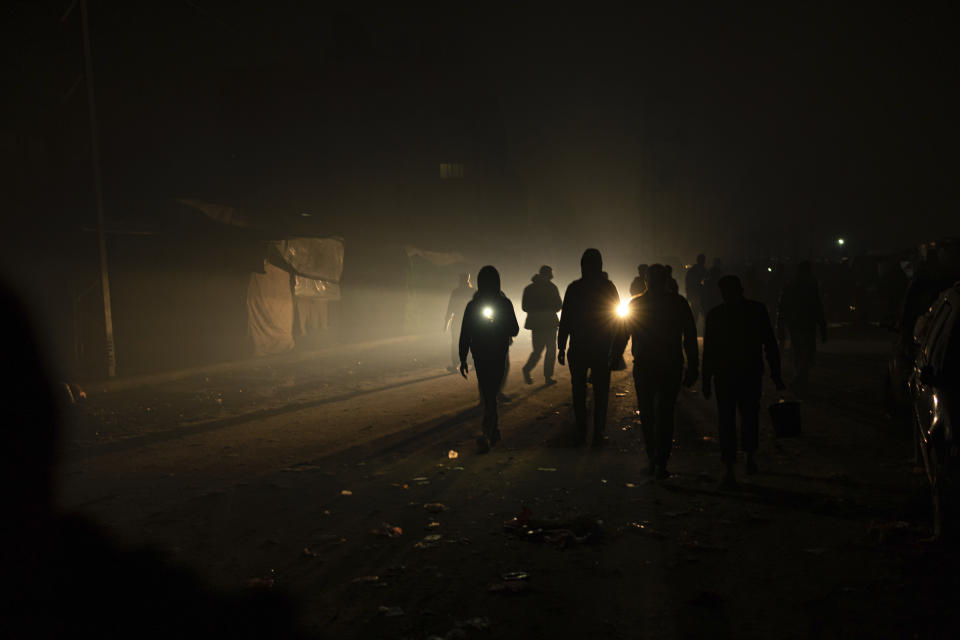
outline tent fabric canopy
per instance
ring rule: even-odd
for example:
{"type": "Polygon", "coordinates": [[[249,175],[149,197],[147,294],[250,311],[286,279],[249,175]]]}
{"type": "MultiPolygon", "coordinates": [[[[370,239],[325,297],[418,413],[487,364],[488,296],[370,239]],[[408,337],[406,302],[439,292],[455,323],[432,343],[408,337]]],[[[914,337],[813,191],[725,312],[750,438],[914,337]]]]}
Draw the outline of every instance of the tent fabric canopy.
{"type": "Polygon", "coordinates": [[[308,278],[335,284],[339,284],[342,276],[344,256],[344,245],[342,240],[338,238],[294,238],[275,242],[279,253],[295,274],[308,278]]]}

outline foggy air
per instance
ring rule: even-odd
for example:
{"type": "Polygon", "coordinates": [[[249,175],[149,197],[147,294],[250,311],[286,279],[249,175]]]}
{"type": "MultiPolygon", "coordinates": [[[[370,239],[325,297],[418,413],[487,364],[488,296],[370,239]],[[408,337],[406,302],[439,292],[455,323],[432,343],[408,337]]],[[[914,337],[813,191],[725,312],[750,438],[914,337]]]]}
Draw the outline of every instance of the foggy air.
{"type": "Polygon", "coordinates": [[[292,2],[44,0],[10,3],[1,13],[6,87],[0,133],[4,201],[0,283],[9,344],[4,362],[4,561],[11,593],[0,627],[10,636],[435,638],[942,637],[960,621],[949,601],[960,565],[960,463],[955,429],[960,365],[960,245],[954,40],[948,16],[907,6],[848,8],[820,2],[758,7],[643,5],[634,8],[350,5],[292,2]]]}

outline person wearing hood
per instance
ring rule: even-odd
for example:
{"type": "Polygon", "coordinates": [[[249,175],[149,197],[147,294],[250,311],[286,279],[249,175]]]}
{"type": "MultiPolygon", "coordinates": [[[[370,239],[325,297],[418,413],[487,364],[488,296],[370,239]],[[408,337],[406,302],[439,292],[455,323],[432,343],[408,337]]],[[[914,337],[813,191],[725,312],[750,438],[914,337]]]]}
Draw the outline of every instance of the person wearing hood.
{"type": "Polygon", "coordinates": [[[594,392],[594,426],[593,447],[603,447],[610,380],[610,355],[618,325],[617,310],[620,299],[615,285],[603,275],[601,253],[592,248],[585,251],[581,260],[582,277],[569,285],[564,295],[558,332],[558,363],[566,364],[567,344],[570,340],[569,361],[576,426],[570,437],[571,442],[582,443],[587,434],[586,386],[589,374],[594,392]]]}
{"type": "Polygon", "coordinates": [[[641,295],[646,289],[646,276],[649,266],[648,264],[640,264],[638,267],[638,276],[633,279],[630,286],[630,295],[633,296],[641,295]]]}
{"type": "Polygon", "coordinates": [[[556,384],[553,375],[556,356],[556,346],[557,328],[559,324],[557,313],[563,307],[558,288],[551,282],[553,275],[551,267],[544,265],[532,279],[532,283],[523,290],[522,309],[527,313],[524,328],[531,331],[533,349],[522,370],[524,381],[528,384],[534,384],[530,373],[536,366],[545,349],[544,369],[545,384],[556,384]]]}
{"type": "Polygon", "coordinates": [[[502,438],[498,426],[497,399],[505,374],[505,368],[510,342],[519,332],[519,327],[512,303],[500,290],[500,275],[493,266],[486,265],[477,274],[477,291],[464,310],[459,343],[460,373],[466,379],[469,371],[467,360],[468,353],[472,353],[483,408],[482,433],[477,439],[478,452],[485,453],[502,438]]]}
{"type": "Polygon", "coordinates": [[[684,298],[672,290],[669,280],[670,276],[664,265],[654,263],[646,272],[646,292],[631,299],[625,321],[615,342],[610,362],[622,355],[628,341],[632,341],[633,374],[650,474],[662,479],[669,477],[667,466],[673,445],[675,406],[681,384],[690,388],[697,379],[699,362],[696,327],[691,309],[684,298]]]}

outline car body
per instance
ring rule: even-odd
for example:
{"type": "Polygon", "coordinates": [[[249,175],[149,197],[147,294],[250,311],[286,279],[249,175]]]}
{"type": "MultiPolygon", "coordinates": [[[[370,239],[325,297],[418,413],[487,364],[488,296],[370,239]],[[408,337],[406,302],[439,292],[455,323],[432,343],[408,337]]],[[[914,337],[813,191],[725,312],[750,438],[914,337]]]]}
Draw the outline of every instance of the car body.
{"type": "Polygon", "coordinates": [[[934,527],[936,535],[953,528],[950,516],[960,504],[960,483],[960,435],[955,430],[960,427],[960,416],[957,411],[960,400],[960,282],[942,292],[926,314],[916,322],[914,334],[913,364],[907,384],[914,436],[931,486],[934,510],[934,527]]]}

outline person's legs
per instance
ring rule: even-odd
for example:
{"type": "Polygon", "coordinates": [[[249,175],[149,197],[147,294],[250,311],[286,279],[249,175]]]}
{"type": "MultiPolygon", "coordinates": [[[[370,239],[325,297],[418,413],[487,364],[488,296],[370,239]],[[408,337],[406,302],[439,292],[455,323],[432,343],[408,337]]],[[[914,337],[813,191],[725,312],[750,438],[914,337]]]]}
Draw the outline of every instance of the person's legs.
{"type": "Polygon", "coordinates": [[[741,378],[738,382],[738,402],[741,418],[741,448],[747,455],[747,473],[755,473],[757,469],[754,456],[758,448],[759,432],[759,418],[760,400],[762,388],[762,378],[758,375],[741,378]]]}
{"type": "Polygon", "coordinates": [[[657,434],[654,413],[654,390],[648,380],[649,373],[641,369],[635,363],[633,373],[637,399],[638,411],[640,412],[641,428],[643,434],[646,452],[651,473],[655,470],[657,459],[657,434]]]}
{"type": "Polygon", "coordinates": [[[609,365],[604,358],[598,358],[591,368],[592,382],[594,394],[594,431],[593,444],[597,446],[603,444],[607,414],[609,390],[611,373],[609,365]]]}
{"type": "Polygon", "coordinates": [[[458,370],[460,365],[459,350],[460,326],[456,321],[457,319],[455,315],[450,327],[451,341],[451,366],[453,370],[458,370]]]}
{"type": "Polygon", "coordinates": [[[546,380],[552,380],[557,358],[557,329],[555,328],[549,331],[545,330],[541,332],[545,335],[545,349],[546,349],[544,365],[544,375],[546,380]]]}
{"type": "Polygon", "coordinates": [[[568,356],[571,376],[572,388],[572,398],[576,424],[575,431],[573,435],[581,439],[585,437],[587,428],[586,407],[586,390],[587,368],[586,363],[568,356]]]}
{"type": "Polygon", "coordinates": [[[660,377],[657,382],[656,404],[655,408],[657,437],[657,467],[661,470],[665,471],[672,449],[674,430],[674,421],[676,400],[680,387],[680,372],[669,371],[660,377]]]}
{"type": "Polygon", "coordinates": [[[502,373],[497,391],[502,396],[504,400],[509,401],[509,398],[503,395],[503,390],[506,384],[507,379],[509,372],[510,366],[509,351],[507,351],[503,361],[503,366],[502,373]]]}
{"type": "Polygon", "coordinates": [[[546,346],[544,343],[543,331],[534,329],[531,333],[532,347],[532,351],[522,369],[525,381],[531,385],[530,373],[536,366],[540,359],[541,354],[546,346]]]}
{"type": "Polygon", "coordinates": [[[733,468],[736,461],[737,442],[736,423],[737,397],[729,379],[718,377],[714,379],[718,411],[719,443],[721,451],[721,460],[726,465],[727,473],[726,483],[734,483],[733,468]]]}
{"type": "Polygon", "coordinates": [[[483,405],[483,411],[482,432],[489,442],[495,444],[499,439],[497,404],[497,392],[503,375],[502,370],[502,361],[494,360],[492,361],[475,361],[475,369],[480,388],[483,405]]]}

